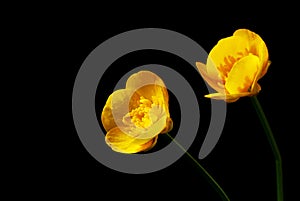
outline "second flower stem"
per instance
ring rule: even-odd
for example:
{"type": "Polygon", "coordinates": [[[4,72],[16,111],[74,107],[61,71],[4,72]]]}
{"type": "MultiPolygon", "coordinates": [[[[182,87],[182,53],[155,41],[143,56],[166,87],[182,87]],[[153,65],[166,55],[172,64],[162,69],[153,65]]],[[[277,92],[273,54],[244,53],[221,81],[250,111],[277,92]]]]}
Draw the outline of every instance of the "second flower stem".
{"type": "Polygon", "coordinates": [[[258,100],[256,96],[253,96],[252,95],[251,100],[261,122],[272,150],[275,160],[276,170],[276,174],[277,194],[277,201],[283,201],[283,190],[282,171],[282,161],[280,153],[271,129],[259,101],[258,100]]]}
{"type": "Polygon", "coordinates": [[[230,199],[229,198],[221,187],[215,180],[206,170],[189,152],[179,143],[168,133],[167,134],[169,138],[171,138],[172,141],[174,141],[174,143],[178,145],[178,146],[192,161],[196,163],[196,164],[200,169],[203,173],[206,178],[213,187],[218,193],[221,197],[223,201],[230,201],[230,199]]]}

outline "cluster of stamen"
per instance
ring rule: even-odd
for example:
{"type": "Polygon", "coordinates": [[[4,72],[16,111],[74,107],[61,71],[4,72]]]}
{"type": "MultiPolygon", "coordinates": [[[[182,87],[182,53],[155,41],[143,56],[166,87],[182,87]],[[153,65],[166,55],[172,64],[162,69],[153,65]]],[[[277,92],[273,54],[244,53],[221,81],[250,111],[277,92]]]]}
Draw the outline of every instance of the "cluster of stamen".
{"type": "Polygon", "coordinates": [[[138,107],[135,107],[137,108],[131,110],[128,115],[130,118],[132,123],[134,123],[136,127],[146,128],[152,125],[153,122],[152,121],[150,117],[150,111],[152,107],[158,104],[158,99],[154,96],[152,96],[152,100],[150,100],[142,96],[141,96],[139,100],[138,101],[138,107]]]}

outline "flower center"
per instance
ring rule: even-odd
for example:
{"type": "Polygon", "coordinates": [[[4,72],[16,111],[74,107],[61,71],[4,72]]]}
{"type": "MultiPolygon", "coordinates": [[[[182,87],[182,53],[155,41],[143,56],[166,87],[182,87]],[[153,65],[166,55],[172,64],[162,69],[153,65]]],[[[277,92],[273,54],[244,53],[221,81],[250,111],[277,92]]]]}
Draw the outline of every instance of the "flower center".
{"type": "Polygon", "coordinates": [[[147,99],[142,96],[141,96],[139,101],[139,106],[128,113],[131,119],[131,122],[135,124],[137,127],[141,127],[144,128],[149,127],[152,123],[151,118],[150,120],[149,112],[151,108],[152,102],[148,99],[147,99]]]}
{"type": "Polygon", "coordinates": [[[140,96],[140,100],[137,100],[137,104],[138,106],[133,109],[124,116],[122,120],[124,124],[129,125],[133,123],[136,127],[141,128],[147,128],[153,125],[153,123],[157,121],[161,116],[165,114],[166,109],[163,104],[163,100],[159,99],[157,96],[153,96],[152,95],[151,100],[144,97],[145,96],[140,96]]]}
{"type": "Polygon", "coordinates": [[[157,118],[156,115],[153,115],[153,109],[151,113],[151,108],[152,110],[154,106],[158,106],[159,105],[159,101],[157,97],[156,96],[152,96],[152,100],[150,100],[142,96],[141,96],[139,100],[137,101],[138,105],[139,106],[134,109],[132,109],[129,113],[124,116],[123,121],[126,125],[127,122],[127,124],[131,122],[132,123],[137,127],[144,128],[151,126],[156,119],[157,118]]]}

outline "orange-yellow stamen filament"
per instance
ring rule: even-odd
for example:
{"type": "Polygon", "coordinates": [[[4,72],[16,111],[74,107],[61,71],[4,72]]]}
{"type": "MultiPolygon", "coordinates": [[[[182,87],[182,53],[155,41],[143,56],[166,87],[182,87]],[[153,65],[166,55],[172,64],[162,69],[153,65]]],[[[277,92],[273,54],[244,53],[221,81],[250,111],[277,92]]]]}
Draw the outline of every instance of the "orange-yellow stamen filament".
{"type": "Polygon", "coordinates": [[[151,100],[147,99],[142,96],[141,96],[139,100],[138,101],[139,106],[136,108],[130,111],[125,117],[130,117],[132,123],[134,123],[136,127],[146,128],[152,125],[153,122],[152,121],[150,117],[150,113],[151,108],[154,104],[151,100]]]}

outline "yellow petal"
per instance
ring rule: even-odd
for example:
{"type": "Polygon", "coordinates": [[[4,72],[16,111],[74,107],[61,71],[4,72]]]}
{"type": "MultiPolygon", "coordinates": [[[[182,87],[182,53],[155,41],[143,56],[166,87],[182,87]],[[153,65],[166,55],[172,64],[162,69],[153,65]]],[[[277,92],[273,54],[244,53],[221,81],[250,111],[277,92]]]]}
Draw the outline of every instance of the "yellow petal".
{"type": "Polygon", "coordinates": [[[152,100],[154,95],[155,96],[161,98],[164,103],[168,103],[168,94],[167,89],[164,83],[161,78],[154,73],[153,73],[149,71],[138,71],[140,72],[134,74],[129,77],[126,83],[126,89],[130,89],[136,92],[141,96],[145,97],[147,99],[152,100]]]}
{"type": "Polygon", "coordinates": [[[112,112],[112,108],[111,103],[112,95],[110,95],[107,100],[105,105],[102,111],[101,118],[102,124],[105,130],[108,131],[113,128],[116,127],[116,122],[115,124],[114,118],[112,112]]]}
{"type": "Polygon", "coordinates": [[[223,84],[221,84],[221,79],[220,81],[219,77],[214,74],[211,74],[211,77],[207,72],[206,65],[200,62],[196,62],[196,66],[203,79],[215,90],[218,92],[223,93],[224,93],[225,89],[223,84]]]}
{"type": "Polygon", "coordinates": [[[154,73],[150,71],[143,70],[133,74],[129,77],[126,83],[126,88],[138,89],[144,86],[149,85],[159,85],[163,87],[165,87],[165,85],[161,78],[154,73]]]}
{"type": "Polygon", "coordinates": [[[214,93],[206,95],[204,96],[207,98],[209,98],[219,100],[223,100],[227,102],[233,102],[237,101],[240,97],[251,96],[255,94],[251,92],[243,92],[245,93],[232,94],[228,94],[214,93]]]}
{"type": "Polygon", "coordinates": [[[230,71],[234,63],[238,60],[244,56],[248,54],[249,47],[249,43],[248,42],[245,38],[238,36],[229,36],[231,37],[224,38],[218,41],[218,42],[209,53],[207,61],[207,71],[210,76],[215,75],[213,76],[217,76],[216,73],[216,69],[218,69],[218,73],[219,73],[222,79],[225,79],[230,71]]]}
{"type": "MultiPolygon", "coordinates": [[[[159,105],[154,105],[150,110],[149,114],[151,119],[153,123],[148,129],[150,133],[154,133],[152,134],[153,136],[155,132],[156,134],[161,133],[162,130],[165,129],[167,121],[169,118],[169,114],[167,114],[165,108],[159,105]]],[[[149,136],[150,138],[151,136],[151,135],[149,136]]]]}
{"type": "Polygon", "coordinates": [[[227,90],[230,94],[238,94],[246,92],[250,92],[249,91],[258,71],[259,62],[259,58],[255,55],[249,54],[248,56],[244,57],[235,63],[228,75],[227,82],[226,80],[225,86],[227,90]]]}
{"type": "Polygon", "coordinates": [[[147,139],[138,139],[131,137],[123,132],[121,131],[127,129],[121,129],[117,127],[116,127],[112,129],[106,134],[105,139],[106,143],[115,151],[117,152],[130,154],[131,153],[137,153],[139,152],[148,150],[152,148],[155,144],[158,136],[153,137],[155,138],[147,139]]]}
{"type": "Polygon", "coordinates": [[[259,74],[258,79],[262,78],[266,73],[271,63],[270,59],[267,63],[268,64],[261,69],[261,73],[259,74]]]}
{"type": "Polygon", "coordinates": [[[102,124],[106,131],[108,131],[113,128],[117,126],[119,127],[123,127],[124,125],[123,118],[132,108],[137,107],[138,102],[139,98],[138,94],[135,93],[130,90],[126,89],[121,89],[113,92],[109,97],[102,111],[101,118],[102,124]]]}
{"type": "Polygon", "coordinates": [[[144,149],[141,151],[145,152],[150,150],[155,146],[157,142],[158,136],[156,136],[146,144],[145,143],[144,147],[149,147],[144,149]]]}
{"type": "Polygon", "coordinates": [[[233,35],[242,37],[249,41],[249,45],[250,47],[249,52],[259,57],[260,61],[260,63],[259,67],[263,69],[259,70],[261,71],[261,78],[267,71],[267,69],[269,65],[270,64],[268,60],[269,58],[268,50],[266,45],[262,38],[257,34],[247,29],[239,29],[235,31],[233,35]]]}
{"type": "Polygon", "coordinates": [[[209,98],[217,100],[223,100],[227,102],[234,102],[238,100],[240,98],[238,97],[232,96],[229,94],[216,93],[212,93],[212,94],[205,95],[206,98],[209,98]]]}
{"type": "MultiPolygon", "coordinates": [[[[168,91],[163,81],[159,76],[154,73],[150,71],[140,71],[139,72],[134,74],[129,77],[126,83],[126,89],[134,90],[136,93],[150,100],[155,104],[159,105],[161,110],[162,108],[165,115],[160,115],[156,116],[156,119],[160,119],[161,121],[159,122],[153,121],[154,125],[156,123],[158,124],[153,126],[156,128],[152,130],[157,130],[161,128],[161,122],[164,120],[160,118],[165,118],[165,117],[162,116],[166,115],[166,119],[167,118],[170,118],[169,107],[169,98],[168,91]]],[[[170,127],[170,124],[165,124],[165,130],[169,131],[170,127]],[[169,127],[168,130],[166,127],[169,127]]],[[[149,135],[153,134],[153,132],[148,132],[148,136],[149,135]]],[[[153,119],[156,115],[152,115],[153,119]]],[[[162,114],[161,111],[160,114],[162,114]]]]}
{"type": "Polygon", "coordinates": [[[167,133],[170,132],[173,128],[173,121],[169,116],[166,121],[166,122],[165,126],[166,124],[165,128],[161,131],[162,135],[163,133],[167,133]]]}

